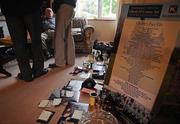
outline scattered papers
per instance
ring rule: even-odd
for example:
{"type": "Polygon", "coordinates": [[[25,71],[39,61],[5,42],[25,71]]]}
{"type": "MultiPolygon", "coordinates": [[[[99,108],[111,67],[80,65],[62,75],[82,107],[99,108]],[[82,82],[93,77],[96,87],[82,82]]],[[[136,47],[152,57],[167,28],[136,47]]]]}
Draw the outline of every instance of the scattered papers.
{"type": "Polygon", "coordinates": [[[58,99],[55,98],[52,103],[53,106],[57,106],[60,105],[60,104],[62,100],[61,98],[56,98],[58,99]]]}
{"type": "Polygon", "coordinates": [[[101,91],[103,87],[103,85],[96,84],[94,87],[96,89],[101,91]]]}
{"type": "Polygon", "coordinates": [[[74,92],[73,91],[63,90],[61,92],[61,97],[73,97],[74,96],[74,92]]]}
{"type": "Polygon", "coordinates": [[[72,116],[73,119],[78,119],[79,121],[82,117],[83,111],[79,110],[75,110],[72,116]]]}
{"type": "Polygon", "coordinates": [[[49,103],[49,100],[41,100],[41,101],[38,106],[38,107],[43,108],[43,107],[47,107],[49,103]]]}
{"type": "Polygon", "coordinates": [[[104,80],[102,80],[94,79],[96,83],[104,85],[102,84],[104,84],[104,80]]]}
{"type": "Polygon", "coordinates": [[[81,80],[70,80],[69,84],[67,85],[70,86],[74,86],[78,84],[79,83],[81,83],[82,85],[83,81],[81,80]]]}
{"type": "Polygon", "coordinates": [[[71,79],[68,85],[69,86],[71,86],[73,91],[79,91],[81,88],[83,81],[84,80],[76,80],[72,79],[72,81],[71,79]]]}
{"type": "Polygon", "coordinates": [[[74,92],[72,91],[66,91],[66,97],[73,97],[74,96],[74,92]]]}
{"type": "Polygon", "coordinates": [[[80,77],[85,79],[90,77],[91,73],[82,73],[81,72],[80,77]]]}
{"type": "Polygon", "coordinates": [[[43,121],[47,122],[49,119],[53,114],[54,113],[46,110],[43,110],[39,117],[38,118],[39,121],[43,121]]]}

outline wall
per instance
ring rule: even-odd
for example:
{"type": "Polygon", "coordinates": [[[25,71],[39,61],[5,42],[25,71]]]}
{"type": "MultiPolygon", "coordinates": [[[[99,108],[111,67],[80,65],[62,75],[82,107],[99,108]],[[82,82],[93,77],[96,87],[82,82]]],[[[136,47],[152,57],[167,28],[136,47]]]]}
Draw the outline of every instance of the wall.
{"type": "MultiPolygon", "coordinates": [[[[93,40],[97,39],[103,41],[113,41],[115,36],[117,24],[116,20],[88,20],[88,23],[94,26],[95,27],[95,31],[93,35],[93,40]]],[[[158,1],[154,0],[155,1],[149,0],[119,0],[121,4],[122,3],[133,3],[131,2],[138,3],[160,3],[177,1],[179,0],[156,0],[158,1]]],[[[180,47],[180,37],[179,37],[176,44],[176,47],[180,47]]]]}
{"type": "Polygon", "coordinates": [[[95,27],[95,31],[92,37],[94,37],[91,39],[95,40],[96,39],[102,41],[113,41],[114,39],[115,34],[116,30],[116,20],[88,20],[88,24],[93,25],[95,27]]]}
{"type": "MultiPolygon", "coordinates": [[[[114,39],[116,28],[116,21],[114,20],[88,20],[88,22],[89,24],[94,26],[95,27],[95,31],[92,37],[92,40],[96,40],[97,39],[103,41],[113,41],[114,39]]],[[[4,22],[6,21],[0,21],[0,26],[3,26],[4,35],[9,35],[9,34],[6,23],[4,22]]]]}

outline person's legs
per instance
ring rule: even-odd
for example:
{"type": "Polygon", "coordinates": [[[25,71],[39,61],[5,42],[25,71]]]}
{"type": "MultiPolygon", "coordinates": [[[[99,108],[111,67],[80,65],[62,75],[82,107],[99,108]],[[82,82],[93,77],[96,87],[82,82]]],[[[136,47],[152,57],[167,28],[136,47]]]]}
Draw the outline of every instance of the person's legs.
{"type": "Polygon", "coordinates": [[[19,66],[20,72],[23,80],[27,81],[31,81],[32,79],[32,72],[31,67],[29,63],[29,58],[27,54],[27,49],[25,48],[27,41],[27,32],[26,28],[24,24],[23,17],[6,17],[6,20],[8,28],[11,38],[12,39],[15,50],[16,55],[18,64],[19,66]]]}
{"type": "Polygon", "coordinates": [[[57,11],[56,16],[56,21],[55,36],[55,52],[54,50],[55,54],[54,53],[55,57],[55,64],[58,66],[64,66],[66,62],[65,59],[65,52],[64,48],[65,48],[64,38],[65,26],[64,28],[65,24],[64,26],[65,17],[63,15],[63,10],[62,12],[61,8],[57,11]]]}
{"type": "Polygon", "coordinates": [[[41,33],[42,47],[44,58],[46,60],[50,58],[51,56],[48,46],[47,39],[47,34],[45,33],[41,33]]]}
{"type": "Polygon", "coordinates": [[[55,64],[58,66],[62,66],[66,64],[68,62],[69,65],[70,64],[74,62],[69,62],[71,60],[67,59],[70,58],[69,53],[72,53],[66,48],[70,48],[73,52],[73,48],[71,47],[75,46],[71,44],[74,44],[72,40],[69,38],[67,37],[71,35],[71,21],[74,11],[72,6],[66,4],[62,4],[58,11],[57,10],[56,17],[56,23],[55,40],[55,64]]]}
{"type": "Polygon", "coordinates": [[[33,58],[32,57],[33,61],[33,73],[35,77],[41,76],[42,74],[47,73],[47,70],[45,73],[43,69],[44,69],[44,58],[42,48],[41,33],[42,29],[40,12],[38,11],[34,13],[29,15],[25,16],[25,22],[29,32],[32,42],[32,48],[31,46],[32,50],[33,58]]]}
{"type": "Polygon", "coordinates": [[[47,38],[49,42],[49,47],[50,49],[54,49],[54,36],[55,38],[54,34],[55,36],[55,30],[48,30],[47,34],[48,36],[48,38],[47,38]]]}
{"type": "Polygon", "coordinates": [[[48,50],[52,56],[53,54],[54,56],[54,51],[53,53],[54,49],[54,36],[55,30],[49,30],[45,32],[44,32],[47,36],[46,43],[48,50]]]}
{"type": "Polygon", "coordinates": [[[70,23],[66,30],[67,34],[66,32],[66,38],[64,38],[68,40],[66,41],[67,45],[66,47],[67,49],[66,48],[67,54],[66,53],[67,58],[66,63],[69,65],[74,65],[75,63],[75,48],[74,41],[71,31],[71,23],[70,23]]]}

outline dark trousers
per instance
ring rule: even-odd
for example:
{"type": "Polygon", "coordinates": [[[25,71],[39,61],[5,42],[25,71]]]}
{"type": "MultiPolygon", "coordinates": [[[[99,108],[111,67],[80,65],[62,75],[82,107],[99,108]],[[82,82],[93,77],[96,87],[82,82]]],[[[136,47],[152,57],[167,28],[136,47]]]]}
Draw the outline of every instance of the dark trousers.
{"type": "Polygon", "coordinates": [[[24,78],[28,78],[34,74],[34,75],[39,74],[41,73],[44,67],[44,61],[42,49],[41,34],[41,20],[40,13],[39,11],[28,15],[22,16],[6,16],[6,20],[7,24],[13,43],[15,50],[16,55],[20,71],[20,72],[24,78]],[[33,63],[32,70],[29,61],[28,50],[26,49],[27,39],[27,30],[29,32],[31,39],[32,43],[31,50],[33,63]]]}

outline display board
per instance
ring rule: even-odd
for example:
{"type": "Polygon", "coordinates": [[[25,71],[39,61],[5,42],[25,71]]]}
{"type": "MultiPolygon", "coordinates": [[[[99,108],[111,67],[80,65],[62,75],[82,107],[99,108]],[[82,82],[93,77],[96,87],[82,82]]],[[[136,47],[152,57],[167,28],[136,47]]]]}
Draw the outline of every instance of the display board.
{"type": "Polygon", "coordinates": [[[114,89],[121,94],[125,95],[130,100],[126,100],[126,107],[127,111],[133,108],[133,107],[138,108],[137,111],[143,110],[143,112],[150,115],[159,96],[161,87],[163,86],[163,81],[168,65],[170,58],[174,48],[177,41],[180,37],[180,3],[172,3],[168,4],[128,4],[122,5],[121,15],[120,16],[116,33],[115,40],[116,47],[115,48],[113,61],[110,66],[110,70],[108,82],[109,86],[114,89]]]}

